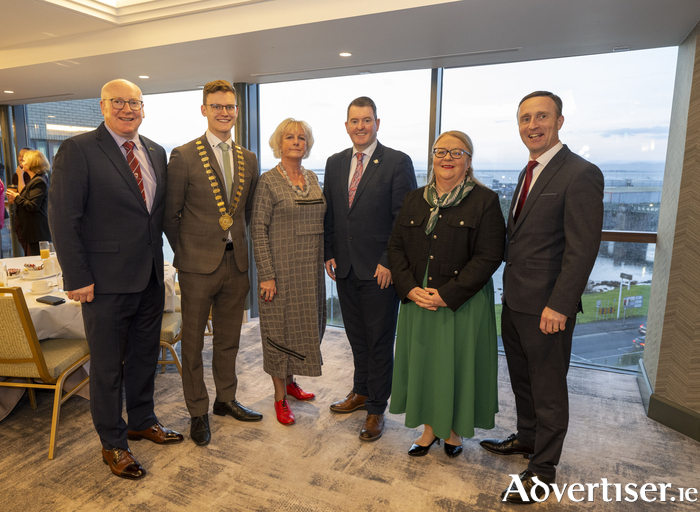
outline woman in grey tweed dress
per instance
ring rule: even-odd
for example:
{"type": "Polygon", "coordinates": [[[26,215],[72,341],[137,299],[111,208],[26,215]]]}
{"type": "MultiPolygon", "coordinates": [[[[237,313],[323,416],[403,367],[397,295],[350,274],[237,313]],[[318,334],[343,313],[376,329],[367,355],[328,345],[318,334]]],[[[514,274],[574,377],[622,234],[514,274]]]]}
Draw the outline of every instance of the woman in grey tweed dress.
{"type": "Polygon", "coordinates": [[[289,118],[283,121],[277,128],[270,139],[270,145],[276,158],[280,158],[280,164],[262,175],[256,188],[251,225],[251,235],[258,272],[260,324],[265,372],[271,375],[275,390],[275,408],[278,421],[285,425],[293,424],[295,419],[287,400],[287,393],[299,400],[312,400],[315,395],[302,390],[294,380],[294,375],[320,376],[322,363],[320,347],[326,324],[325,283],[323,260],[323,222],[326,205],[316,174],[301,167],[302,159],[307,157],[313,144],[312,130],[307,123],[289,118]]]}

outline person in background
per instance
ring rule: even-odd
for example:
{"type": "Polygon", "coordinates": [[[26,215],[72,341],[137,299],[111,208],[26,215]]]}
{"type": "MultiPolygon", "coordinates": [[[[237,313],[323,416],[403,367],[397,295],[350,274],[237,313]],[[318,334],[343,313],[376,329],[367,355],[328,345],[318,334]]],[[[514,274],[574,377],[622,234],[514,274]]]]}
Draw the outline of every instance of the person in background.
{"type": "Polygon", "coordinates": [[[278,421],[285,425],[294,424],[295,417],[288,404],[287,395],[303,401],[313,399],[316,395],[304,391],[294,380],[294,375],[320,376],[322,362],[320,344],[325,331],[326,317],[325,277],[323,268],[323,223],[326,205],[316,174],[303,168],[301,160],[308,157],[314,142],[311,127],[305,122],[289,118],[282,121],[271,136],[269,143],[275,157],[280,159],[279,164],[261,176],[255,195],[251,228],[251,234],[258,273],[260,324],[265,372],[271,375],[274,387],[275,409],[278,421]]]}
{"type": "MultiPolygon", "coordinates": [[[[22,174],[25,183],[30,182],[30,177],[23,168],[23,158],[25,153],[33,149],[29,147],[23,147],[19,152],[17,158],[18,165],[16,171],[12,175],[12,188],[18,189],[19,175],[22,174]]],[[[24,240],[20,228],[22,213],[19,213],[17,208],[15,206],[14,221],[15,234],[20,245],[20,247],[23,247],[24,240]]]]}
{"type": "Polygon", "coordinates": [[[55,157],[49,207],[49,218],[58,259],[64,274],[64,285],[69,299],[80,302],[90,351],[90,405],[94,424],[102,445],[102,458],[115,476],[133,480],[143,478],[147,473],[129,449],[128,440],[149,440],[162,446],[183,442],[183,436],[159,423],[154,410],[154,380],[160,348],[160,334],[164,304],[164,265],[162,249],[162,229],[166,181],[166,153],[162,147],[137,133],[144,116],[142,91],[134,84],[125,80],[112,80],[102,87],[100,105],[105,121],[95,130],[64,140],[55,157]],[[121,417],[125,395],[128,423],[121,417]]]}
{"type": "Polygon", "coordinates": [[[37,150],[24,151],[22,158],[22,170],[16,174],[18,178],[18,191],[10,190],[6,191],[10,205],[15,203],[18,221],[18,230],[22,235],[21,245],[26,256],[36,256],[40,255],[39,246],[39,241],[52,241],[48,218],[48,204],[49,188],[45,176],[50,168],[49,162],[43,154],[37,150]],[[29,176],[29,181],[25,183],[25,176],[29,176]]]}
{"type": "Polygon", "coordinates": [[[564,121],[561,98],[549,91],[536,91],[524,97],[518,105],[517,120],[521,139],[529,151],[529,163],[520,175],[511,205],[507,226],[507,239],[503,280],[502,336],[517,412],[517,432],[504,439],[483,439],[480,445],[489,452],[499,455],[523,455],[529,458],[528,468],[518,476],[527,496],[520,494],[513,482],[501,495],[501,500],[513,503],[532,503],[533,491],[539,500],[545,496],[546,486],[555,482],[556,472],[568,426],[569,412],[567,380],[576,314],[582,310],[581,299],[600,246],[603,218],[604,177],[599,168],[571,151],[558,137],[564,121]]]}
{"type": "Polygon", "coordinates": [[[337,283],[339,300],[347,336],[353,352],[354,380],[352,389],[345,398],[332,404],[331,411],[344,414],[366,408],[367,414],[359,435],[362,441],[375,441],[381,437],[384,429],[384,414],[391,391],[394,339],[399,301],[392,282],[387,255],[387,246],[395,220],[401,208],[406,193],[418,187],[412,162],[408,155],[384,146],[376,139],[380,124],[374,101],[367,97],[358,97],[348,107],[345,126],[354,146],[328,158],[325,169],[324,190],[327,206],[325,221],[325,266],[327,274],[337,283]]]}
{"type": "Polygon", "coordinates": [[[407,452],[412,456],[424,456],[435,441],[445,440],[444,451],[450,458],[462,453],[462,437],[473,437],[475,428],[490,429],[495,426],[495,415],[498,410],[497,384],[498,364],[494,293],[491,276],[500,266],[504,249],[505,226],[497,193],[475,180],[472,164],[473,147],[471,139],[462,131],[448,131],[439,136],[433,146],[433,176],[428,185],[407,194],[388,246],[388,257],[394,285],[402,302],[399,315],[390,413],[405,414],[406,426],[413,428],[424,424],[424,431],[407,452]]]}
{"type": "Polygon", "coordinates": [[[4,226],[5,220],[8,216],[8,213],[5,207],[5,196],[4,173],[4,165],[0,163],[0,199],[2,206],[0,213],[0,258],[4,257],[3,255],[2,238],[1,232],[4,226]]]}

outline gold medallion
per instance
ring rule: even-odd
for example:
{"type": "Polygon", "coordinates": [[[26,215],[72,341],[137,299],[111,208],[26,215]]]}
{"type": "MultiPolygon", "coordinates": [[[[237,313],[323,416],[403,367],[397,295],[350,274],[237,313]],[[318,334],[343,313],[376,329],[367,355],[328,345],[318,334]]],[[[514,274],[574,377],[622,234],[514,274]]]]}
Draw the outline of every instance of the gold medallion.
{"type": "Polygon", "coordinates": [[[227,230],[232,226],[233,222],[233,220],[231,216],[227,213],[224,213],[219,219],[219,223],[222,229],[223,230],[227,230]]]}

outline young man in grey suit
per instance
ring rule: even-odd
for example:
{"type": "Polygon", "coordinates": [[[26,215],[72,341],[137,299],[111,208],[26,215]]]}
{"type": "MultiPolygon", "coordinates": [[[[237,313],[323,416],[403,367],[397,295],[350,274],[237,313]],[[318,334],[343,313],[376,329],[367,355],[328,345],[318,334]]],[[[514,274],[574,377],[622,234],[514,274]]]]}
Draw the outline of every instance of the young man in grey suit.
{"type": "Polygon", "coordinates": [[[212,368],[216,392],[213,411],[217,415],[229,415],[240,421],[259,421],[262,415],[243,406],[236,400],[237,378],[235,368],[246,295],[249,290],[246,228],[252,212],[252,201],[259,175],[257,156],[233,142],[231,134],[238,112],[234,90],[227,81],[217,80],[204,85],[202,113],[208,122],[208,129],[202,136],[172,151],[168,168],[168,183],[164,224],[165,233],[174,251],[174,265],[178,270],[181,290],[183,326],[182,344],[183,390],[188,410],[192,418],[190,432],[192,440],[199,445],[208,445],[211,436],[208,419],[209,399],[203,375],[202,351],[205,326],[211,310],[213,327],[213,353],[212,368]]]}
{"type": "Polygon", "coordinates": [[[153,397],[155,373],[160,349],[159,340],[164,304],[162,229],[166,182],[166,155],[162,147],[137,133],[144,115],[142,93],[136,85],[125,80],[114,80],[103,86],[100,104],[104,122],[96,130],[67,139],[61,145],[55,157],[49,199],[49,222],[69,299],[81,302],[86,334],[91,356],[90,389],[92,418],[102,444],[102,458],[116,476],[129,479],[140,479],[147,474],[130,452],[127,439],[147,439],[159,444],[181,443],[183,436],[162,426],[155,417],[153,397]],[[128,424],[122,419],[122,385],[125,391],[128,424]]]}
{"type": "Polygon", "coordinates": [[[518,117],[520,135],[530,154],[530,162],[521,175],[513,199],[507,224],[502,321],[502,335],[517,412],[517,432],[506,439],[484,439],[480,445],[492,453],[503,455],[523,455],[529,459],[528,469],[520,474],[501,495],[502,500],[513,503],[533,503],[547,498],[546,486],[554,482],[568,423],[568,398],[567,379],[576,314],[582,310],[581,298],[597,256],[602,231],[604,178],[599,168],[575,154],[560,142],[558,134],[564,122],[561,98],[549,92],[537,91],[526,96],[519,104],[518,117]]]}
{"type": "Polygon", "coordinates": [[[325,267],[330,278],[336,281],[345,329],[353,352],[354,368],[354,385],[346,398],[330,405],[331,412],[350,413],[359,409],[366,409],[368,413],[360,433],[361,441],[375,441],[382,436],[384,425],[384,413],[391,390],[394,340],[399,300],[395,291],[388,266],[387,246],[395,219],[400,211],[405,194],[417,187],[412,161],[407,154],[382,146],[377,139],[379,124],[374,103],[369,97],[358,97],[348,107],[346,129],[354,146],[332,156],[327,160],[324,179],[324,193],[327,203],[325,222],[325,267]]]}

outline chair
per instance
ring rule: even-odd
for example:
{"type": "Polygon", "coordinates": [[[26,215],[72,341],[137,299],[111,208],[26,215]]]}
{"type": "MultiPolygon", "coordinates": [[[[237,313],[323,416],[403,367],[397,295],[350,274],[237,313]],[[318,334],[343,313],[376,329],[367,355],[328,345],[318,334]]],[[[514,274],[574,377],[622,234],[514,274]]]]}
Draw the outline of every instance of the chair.
{"type": "Polygon", "coordinates": [[[89,381],[89,375],[64,395],[63,390],[66,379],[91,359],[86,339],[48,339],[39,341],[22,292],[20,287],[11,288],[0,288],[0,343],[0,375],[5,377],[26,379],[26,382],[2,381],[0,386],[7,387],[27,388],[29,394],[31,409],[37,409],[34,388],[54,390],[54,399],[48,458],[54,459],[57,432],[62,404],[86,385],[89,381]],[[34,380],[39,378],[42,382],[34,380]]]}
{"type": "Polygon", "coordinates": [[[180,360],[175,350],[176,345],[181,341],[181,337],[182,317],[180,305],[180,297],[176,294],[175,301],[175,312],[165,312],[163,315],[160,337],[160,343],[162,354],[161,358],[158,362],[161,366],[161,373],[165,373],[166,364],[175,364],[182,377],[182,368],[180,360]],[[168,351],[172,354],[172,359],[167,359],[167,355],[168,351]]]}

